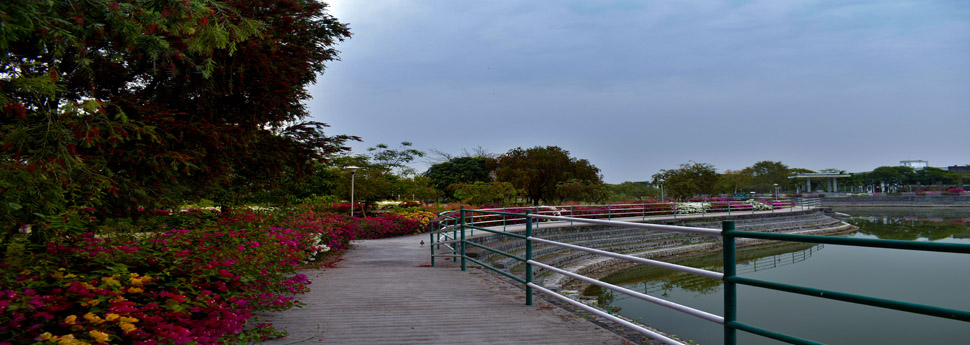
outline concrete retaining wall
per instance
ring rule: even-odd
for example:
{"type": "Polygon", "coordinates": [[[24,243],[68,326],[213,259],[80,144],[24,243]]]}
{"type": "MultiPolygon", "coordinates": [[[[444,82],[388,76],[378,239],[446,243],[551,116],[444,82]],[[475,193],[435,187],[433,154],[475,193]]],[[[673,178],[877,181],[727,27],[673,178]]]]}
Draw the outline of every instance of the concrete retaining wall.
{"type": "Polygon", "coordinates": [[[842,206],[900,207],[951,207],[970,206],[970,195],[926,195],[924,196],[862,196],[844,197],[820,198],[821,202],[824,207],[842,206]]]}

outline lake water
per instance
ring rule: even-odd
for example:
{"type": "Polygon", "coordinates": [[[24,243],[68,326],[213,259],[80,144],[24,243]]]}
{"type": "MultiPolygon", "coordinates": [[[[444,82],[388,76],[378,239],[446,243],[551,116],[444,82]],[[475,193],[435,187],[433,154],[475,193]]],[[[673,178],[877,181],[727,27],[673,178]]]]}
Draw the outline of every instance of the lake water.
{"type": "MultiPolygon", "coordinates": [[[[970,255],[852,247],[833,245],[786,244],[762,246],[741,250],[738,255],[738,274],[744,277],[962,310],[970,310],[970,255]]],[[[738,285],[738,320],[757,327],[829,344],[970,344],[970,323],[752,287],[738,285]]],[[[849,221],[861,229],[849,237],[957,243],[970,243],[970,208],[842,208],[835,210],[855,216],[849,221]]],[[[614,273],[602,280],[637,291],[719,315],[723,315],[722,285],[720,281],[643,266],[614,273]]],[[[584,294],[598,296],[602,305],[614,305],[620,308],[619,313],[700,344],[723,344],[723,329],[720,325],[617,293],[592,287],[584,294]]],[[[684,265],[721,272],[721,252],[672,261],[684,265]]],[[[740,344],[779,344],[779,342],[738,330],[740,344]]]]}

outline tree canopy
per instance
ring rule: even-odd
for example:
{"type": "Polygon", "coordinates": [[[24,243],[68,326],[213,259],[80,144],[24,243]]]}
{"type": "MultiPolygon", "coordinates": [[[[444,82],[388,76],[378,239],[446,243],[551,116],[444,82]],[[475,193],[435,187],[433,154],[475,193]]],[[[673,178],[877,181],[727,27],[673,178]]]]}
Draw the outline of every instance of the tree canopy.
{"type": "Polygon", "coordinates": [[[55,214],[69,207],[92,206],[102,215],[133,213],[138,208],[171,206],[183,199],[217,195],[231,198],[272,187],[282,177],[300,178],[313,171],[314,162],[347,149],[343,143],[356,137],[323,135],[324,123],[303,121],[308,114],[302,102],[309,98],[307,87],[329,62],[338,58],[334,45],[351,36],[348,27],[327,13],[325,4],[315,1],[230,0],[221,2],[201,0],[167,1],[142,0],[96,1],[38,1],[14,0],[0,2],[0,101],[2,142],[0,153],[0,217],[8,234],[17,225],[33,221],[37,214],[55,214]]]}
{"type": "Polygon", "coordinates": [[[708,195],[715,194],[718,175],[713,165],[690,161],[681,165],[679,169],[663,170],[654,176],[654,183],[658,183],[662,178],[667,195],[674,198],[681,199],[687,199],[695,196],[704,194],[708,195]]]}
{"type": "Polygon", "coordinates": [[[430,178],[430,182],[433,187],[443,192],[448,199],[455,198],[454,191],[454,185],[459,184],[473,184],[476,182],[491,182],[492,179],[489,173],[489,159],[484,157],[469,157],[456,157],[452,158],[447,161],[432,165],[423,175],[430,178]]]}
{"type": "Polygon", "coordinates": [[[496,180],[500,182],[509,182],[516,188],[522,190],[524,194],[535,206],[541,201],[552,202],[559,198],[557,185],[574,179],[586,183],[602,184],[600,170],[585,159],[570,157],[569,152],[557,146],[548,146],[544,147],[534,147],[527,149],[518,148],[511,150],[497,159],[496,180]]]}

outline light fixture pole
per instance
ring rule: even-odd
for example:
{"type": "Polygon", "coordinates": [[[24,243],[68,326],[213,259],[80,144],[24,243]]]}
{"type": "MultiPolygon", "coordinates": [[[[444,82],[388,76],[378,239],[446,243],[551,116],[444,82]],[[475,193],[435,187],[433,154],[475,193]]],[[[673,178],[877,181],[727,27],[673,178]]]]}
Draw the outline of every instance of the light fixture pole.
{"type": "Polygon", "coordinates": [[[663,183],[666,181],[662,178],[661,178],[657,180],[660,184],[661,194],[661,202],[664,202],[664,188],[663,183]]]}
{"type": "Polygon", "coordinates": [[[356,166],[349,166],[344,169],[346,169],[351,173],[352,179],[351,187],[350,208],[350,215],[352,218],[354,211],[354,194],[355,176],[355,172],[360,168],[356,166]]]}
{"type": "Polygon", "coordinates": [[[774,198],[777,199],[778,199],[778,193],[779,195],[778,189],[779,187],[777,183],[773,183],[775,195],[774,198]]]}

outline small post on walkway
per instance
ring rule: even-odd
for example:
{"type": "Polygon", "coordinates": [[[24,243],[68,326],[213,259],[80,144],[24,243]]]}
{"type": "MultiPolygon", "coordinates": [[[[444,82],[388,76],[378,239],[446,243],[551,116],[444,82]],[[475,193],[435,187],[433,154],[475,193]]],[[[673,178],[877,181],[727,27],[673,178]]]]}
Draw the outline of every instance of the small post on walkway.
{"type": "Polygon", "coordinates": [[[724,345],[737,345],[736,329],[729,325],[737,320],[737,285],[730,279],[737,275],[736,268],[736,257],[735,238],[732,233],[735,229],[735,222],[731,220],[722,221],[723,260],[724,286],[724,345]]]}
{"type": "MultiPolygon", "coordinates": [[[[570,206],[570,213],[569,217],[571,218],[575,217],[574,215],[574,211],[573,207],[575,206],[571,205],[570,206]]],[[[574,224],[572,219],[570,219],[570,225],[572,225],[574,224]]]]}
{"type": "Polygon", "coordinates": [[[525,277],[526,285],[525,289],[526,293],[526,300],[525,304],[529,306],[533,305],[533,294],[532,287],[528,285],[531,284],[533,279],[532,265],[528,262],[532,260],[532,243],[531,238],[533,234],[532,223],[531,219],[528,217],[530,213],[529,210],[525,210],[526,224],[526,251],[525,277]]]}
{"type": "Polygon", "coordinates": [[[461,265],[461,270],[466,272],[466,257],[465,234],[465,224],[466,226],[465,217],[465,211],[464,206],[461,206],[460,211],[461,220],[460,235],[460,239],[459,246],[460,244],[461,265]]]}
{"type": "Polygon", "coordinates": [[[431,222],[429,225],[431,232],[429,233],[430,237],[429,241],[429,245],[431,256],[430,263],[431,267],[435,267],[434,247],[435,239],[435,233],[436,229],[435,224],[437,222],[431,222]]]}
{"type": "MultiPolygon", "coordinates": [[[[454,241],[458,239],[458,235],[459,225],[460,224],[459,219],[455,219],[453,225],[452,230],[452,234],[451,239],[454,241]]],[[[452,253],[452,261],[457,262],[458,260],[456,256],[459,252],[458,246],[453,242],[452,253]]],[[[464,219],[461,219],[462,224],[464,219]]]]}

